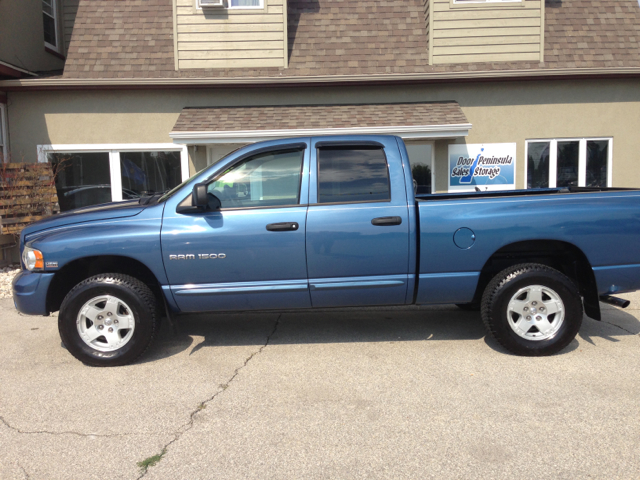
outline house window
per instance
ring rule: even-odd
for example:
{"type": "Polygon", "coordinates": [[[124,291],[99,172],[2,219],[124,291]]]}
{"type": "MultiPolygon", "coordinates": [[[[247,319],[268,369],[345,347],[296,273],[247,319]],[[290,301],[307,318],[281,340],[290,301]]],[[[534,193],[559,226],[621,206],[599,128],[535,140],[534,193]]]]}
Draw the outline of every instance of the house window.
{"type": "Polygon", "coordinates": [[[57,31],[56,0],[42,0],[43,12],[44,41],[46,46],[58,52],[57,31]]]}
{"type": "Polygon", "coordinates": [[[408,158],[412,173],[414,194],[418,195],[429,194],[435,190],[434,186],[433,151],[433,143],[420,141],[419,142],[406,140],[405,144],[408,154],[408,158]]]}
{"type": "Polygon", "coordinates": [[[263,4],[264,0],[228,0],[228,4],[230,9],[238,8],[253,9],[263,8],[263,4]]]}
{"type": "Polygon", "coordinates": [[[6,107],[4,104],[0,104],[0,162],[8,161],[7,133],[6,118],[6,107]]]}
{"type": "Polygon", "coordinates": [[[611,187],[612,138],[583,138],[576,139],[530,140],[526,142],[526,152],[527,164],[525,184],[527,188],[550,188],[576,186],[597,187],[611,187]]]}
{"type": "Polygon", "coordinates": [[[61,145],[39,146],[39,161],[52,163],[56,176],[56,186],[61,212],[81,207],[115,201],[129,200],[170,190],[189,177],[187,152],[186,147],[171,144],[151,145],[61,145]]]}

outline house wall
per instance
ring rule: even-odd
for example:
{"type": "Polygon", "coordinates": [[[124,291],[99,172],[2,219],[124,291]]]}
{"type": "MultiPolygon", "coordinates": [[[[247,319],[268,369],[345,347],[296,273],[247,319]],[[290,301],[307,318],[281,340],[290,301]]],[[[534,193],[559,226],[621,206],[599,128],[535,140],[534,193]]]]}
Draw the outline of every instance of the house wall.
{"type": "MultiPolygon", "coordinates": [[[[456,140],[457,143],[500,143],[515,142],[517,146],[517,188],[524,187],[525,139],[580,137],[613,137],[613,186],[640,187],[640,169],[637,165],[640,124],[640,91],[638,79],[514,82],[494,82],[404,86],[229,89],[45,92],[8,92],[9,126],[13,156],[32,162],[37,161],[37,144],[131,143],[167,143],[173,140],[168,136],[184,106],[235,106],[329,103],[369,103],[435,101],[453,100],[458,102],[473,127],[468,137],[456,140]]],[[[435,166],[436,190],[447,190],[447,146],[450,141],[436,141],[435,146],[435,166]]]]}
{"type": "Polygon", "coordinates": [[[430,59],[433,64],[482,62],[541,61],[542,56],[544,25],[544,1],[536,0],[524,0],[520,2],[501,2],[456,4],[453,0],[430,0],[430,31],[430,59]]]}
{"type": "MultiPolygon", "coordinates": [[[[64,61],[52,54],[45,51],[43,25],[42,0],[1,0],[0,5],[0,60],[32,72],[57,70],[61,70],[64,65],[64,61]]],[[[62,36],[60,28],[60,13],[58,13],[58,42],[62,43],[62,36]]]]}
{"type": "Polygon", "coordinates": [[[177,52],[177,69],[196,68],[279,67],[286,67],[286,37],[285,0],[264,0],[265,9],[252,9],[196,8],[196,0],[175,0],[176,4],[177,52]]]}

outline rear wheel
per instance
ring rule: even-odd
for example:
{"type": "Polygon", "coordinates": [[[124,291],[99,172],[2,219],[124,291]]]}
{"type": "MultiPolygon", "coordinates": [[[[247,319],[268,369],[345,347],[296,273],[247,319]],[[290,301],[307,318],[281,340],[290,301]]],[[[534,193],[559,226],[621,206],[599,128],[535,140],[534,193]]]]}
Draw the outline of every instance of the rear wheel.
{"type": "Polygon", "coordinates": [[[532,356],[552,355],[562,350],[574,339],[580,328],[583,314],[581,297],[575,284],[561,272],[541,264],[520,264],[504,270],[494,277],[485,290],[482,300],[482,318],[489,331],[498,342],[510,351],[519,355],[532,356]]]}
{"type": "Polygon", "coordinates": [[[132,277],[121,274],[102,274],[87,279],[77,285],[70,291],[62,302],[58,323],[61,339],[71,354],[84,363],[95,366],[115,366],[131,363],[143,354],[149,347],[155,335],[158,323],[155,297],[147,285],[132,277]]]}

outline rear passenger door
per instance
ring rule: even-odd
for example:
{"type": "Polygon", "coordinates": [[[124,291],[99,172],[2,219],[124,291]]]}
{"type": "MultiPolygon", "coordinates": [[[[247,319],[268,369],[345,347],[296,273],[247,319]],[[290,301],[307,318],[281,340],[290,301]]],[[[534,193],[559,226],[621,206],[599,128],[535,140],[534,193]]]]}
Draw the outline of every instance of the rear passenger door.
{"type": "Polygon", "coordinates": [[[337,137],[312,138],[311,149],[309,199],[307,218],[306,252],[311,299],[313,307],[405,304],[407,291],[409,251],[409,222],[405,183],[399,151],[394,137],[376,137],[376,141],[371,141],[371,137],[346,142],[337,137]]]}

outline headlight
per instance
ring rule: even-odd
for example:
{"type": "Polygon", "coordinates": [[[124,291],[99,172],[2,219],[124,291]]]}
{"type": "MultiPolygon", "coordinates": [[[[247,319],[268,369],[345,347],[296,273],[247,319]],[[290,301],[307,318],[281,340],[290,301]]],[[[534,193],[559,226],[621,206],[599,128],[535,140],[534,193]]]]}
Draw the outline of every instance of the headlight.
{"type": "Polygon", "coordinates": [[[44,265],[43,254],[38,250],[27,247],[25,247],[22,256],[23,263],[26,268],[31,271],[34,270],[44,270],[44,265]]]}

